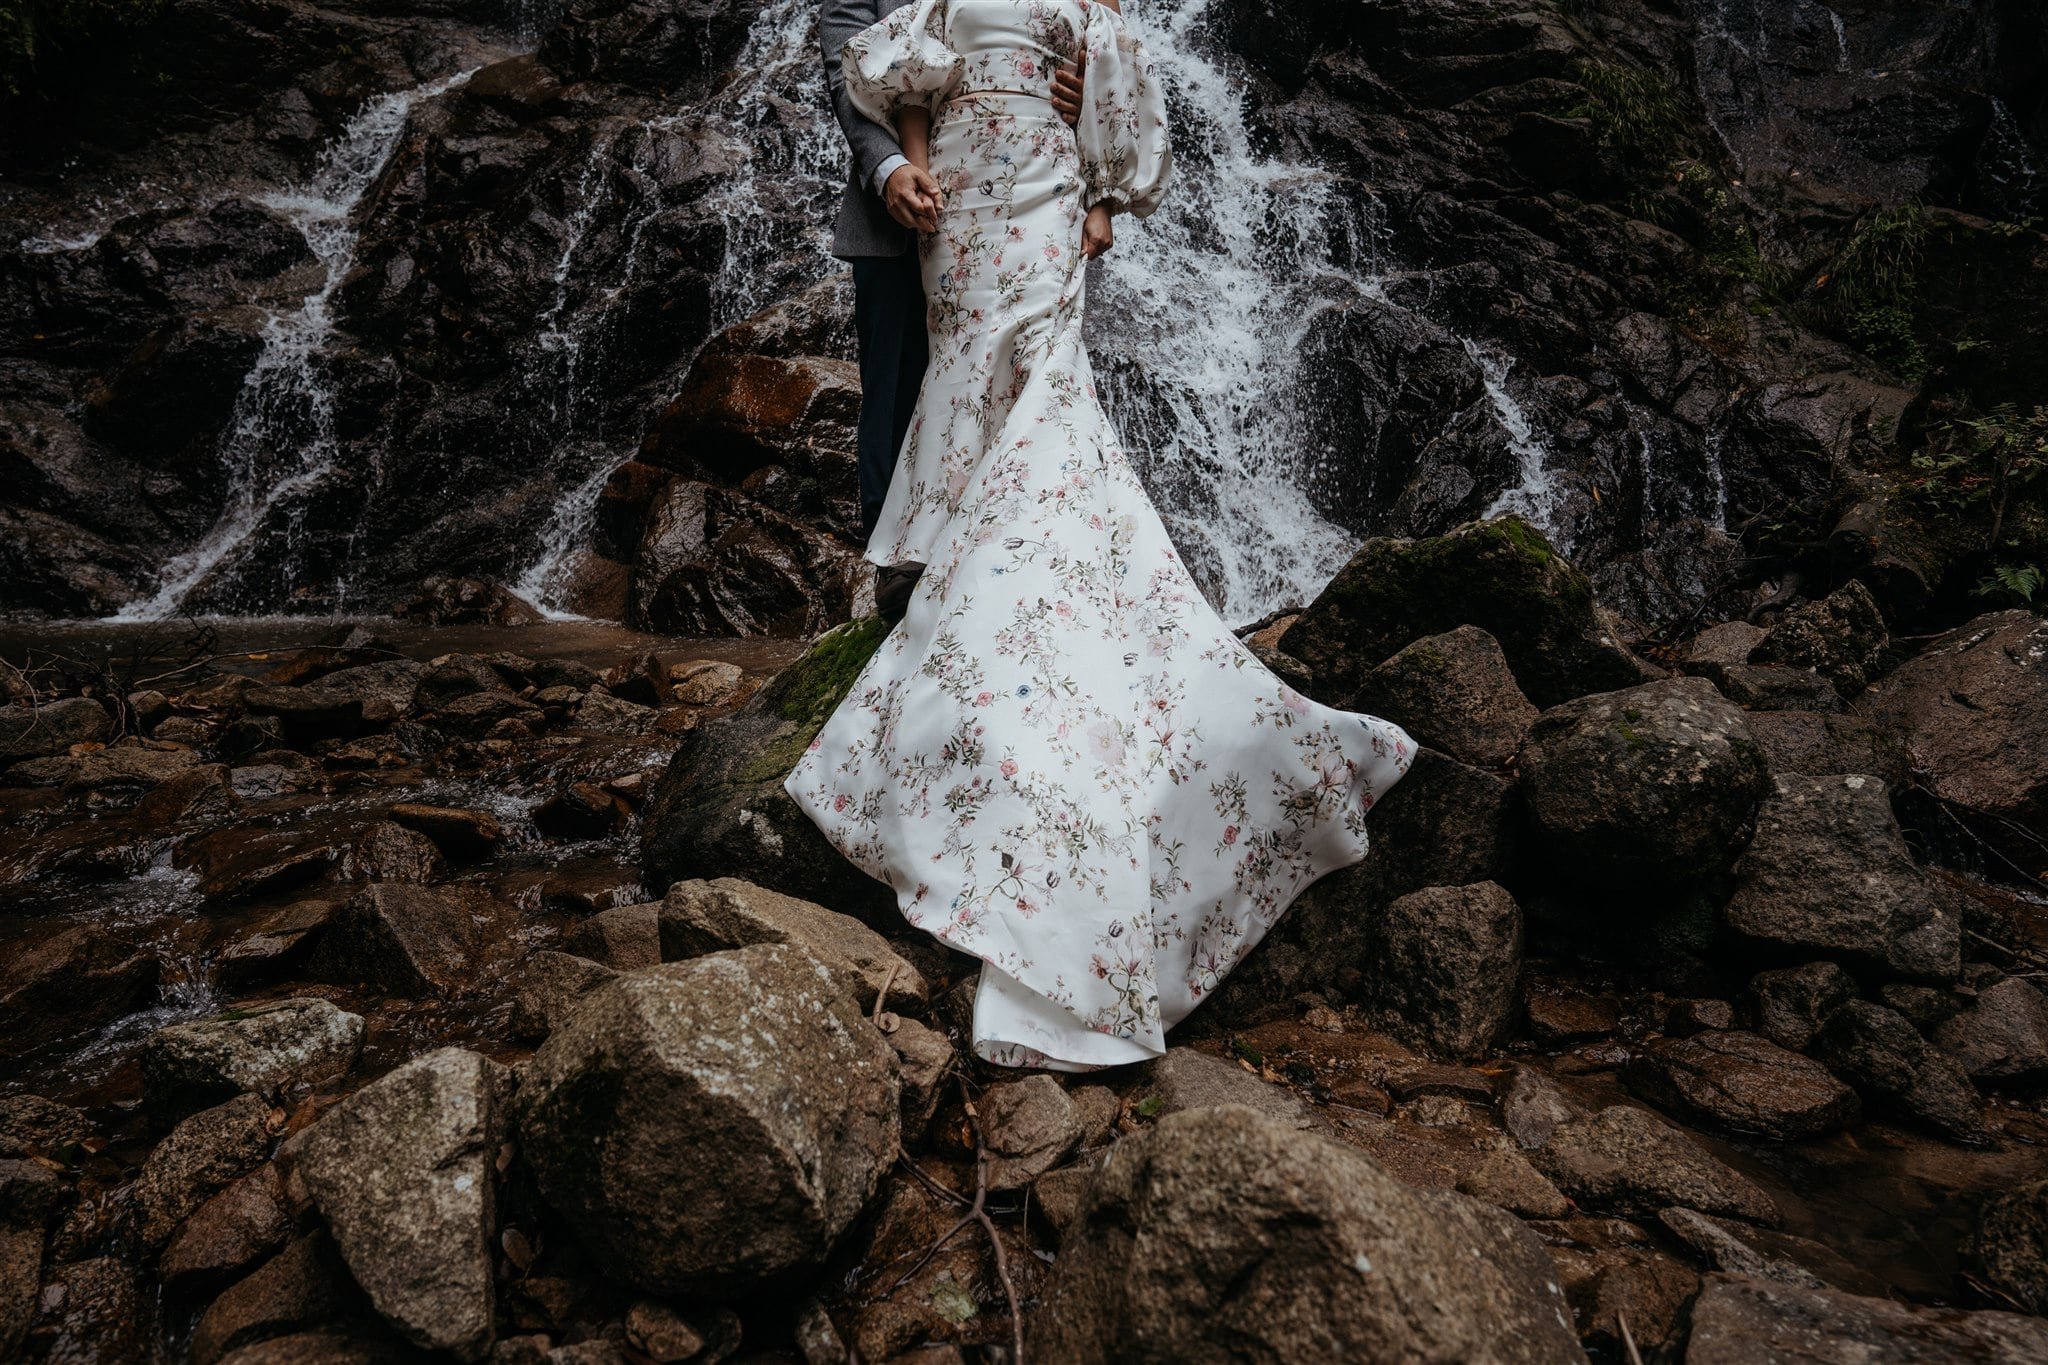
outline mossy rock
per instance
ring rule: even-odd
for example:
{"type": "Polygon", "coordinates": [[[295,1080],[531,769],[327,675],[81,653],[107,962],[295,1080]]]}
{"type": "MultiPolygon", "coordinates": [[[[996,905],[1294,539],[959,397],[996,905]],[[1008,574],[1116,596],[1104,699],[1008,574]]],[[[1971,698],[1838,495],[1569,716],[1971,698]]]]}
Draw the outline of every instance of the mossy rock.
{"type": "Polygon", "coordinates": [[[1383,537],[1367,541],[1281,639],[1278,647],[1306,664],[1314,676],[1320,700],[1344,705],[1370,670],[1412,641],[1470,624],[1495,636],[1521,689],[1541,707],[1586,694],[1629,687],[1645,681],[1644,667],[1600,623],[1588,577],[1558,554],[1542,534],[1517,516],[1465,524],[1439,537],[1410,540],[1383,537]]]}
{"type": "Polygon", "coordinates": [[[783,789],[783,782],[889,632],[881,618],[871,617],[832,629],[734,714],[704,724],[687,735],[654,790],[642,824],[643,880],[655,895],[680,879],[733,877],[887,924],[894,906],[890,892],[841,856],[783,789]]]}

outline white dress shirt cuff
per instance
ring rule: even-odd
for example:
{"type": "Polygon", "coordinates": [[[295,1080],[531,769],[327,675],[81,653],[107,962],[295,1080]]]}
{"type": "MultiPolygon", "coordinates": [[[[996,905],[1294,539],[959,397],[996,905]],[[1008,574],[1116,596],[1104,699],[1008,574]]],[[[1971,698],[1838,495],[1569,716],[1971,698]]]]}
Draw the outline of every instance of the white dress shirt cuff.
{"type": "Polygon", "coordinates": [[[884,159],[872,177],[872,190],[878,196],[882,196],[888,179],[900,167],[908,164],[906,157],[900,154],[894,154],[884,159]]]}

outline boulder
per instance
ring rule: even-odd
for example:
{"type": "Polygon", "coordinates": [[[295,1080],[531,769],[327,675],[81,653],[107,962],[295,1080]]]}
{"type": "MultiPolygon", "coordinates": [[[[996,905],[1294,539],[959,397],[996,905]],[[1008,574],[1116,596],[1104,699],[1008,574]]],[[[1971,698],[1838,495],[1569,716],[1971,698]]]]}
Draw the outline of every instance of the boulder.
{"type": "Polygon", "coordinates": [[[1583,1362],[1548,1256],[1513,1217],[1465,1196],[1416,1189],[1398,1180],[1363,1152],[1248,1110],[1227,1106],[1168,1115],[1147,1133],[1124,1139],[1087,1188],[1065,1231],[1043,1305],[1031,1323],[1032,1357],[1063,1362],[1395,1359],[1583,1362]]]}
{"type": "Polygon", "coordinates": [[[619,1278],[661,1295],[719,1292],[770,1282],[820,1263],[867,1205],[899,1150],[900,1100],[895,1056],[823,966],[796,948],[765,944],[626,974],[593,990],[541,1047],[521,1079],[519,1129],[542,1195],[619,1278]]]}
{"type": "Polygon", "coordinates": [[[2024,610],[1983,616],[1937,640],[1870,693],[1863,707],[1873,720],[1902,737],[1914,765],[1937,796],[1989,816],[2012,820],[2037,835],[2048,834],[2048,619],[2024,610]]]}
{"type": "Polygon", "coordinates": [[[514,1037],[526,1040],[542,1040],[564,1021],[584,995],[619,975],[617,970],[587,958],[554,950],[539,950],[529,957],[517,974],[509,1025],[514,1037]]]}
{"type": "Polygon", "coordinates": [[[1958,1063],[1972,1079],[1995,1081],[2030,1081],[2048,1074],[2048,999],[2030,982],[2014,976],[1982,989],[1968,1006],[1939,1024],[1931,1037],[1937,1046],[1958,1063]]]}
{"type": "Polygon", "coordinates": [[[343,1260],[380,1314],[417,1346],[474,1361],[487,1352],[492,1341],[496,1208],[496,1163],[505,1133],[504,1106],[510,1080],[503,1068],[474,1052],[447,1047],[418,1058],[362,1088],[292,1139],[282,1154],[318,1209],[343,1260]]]}
{"type": "Polygon", "coordinates": [[[33,1161],[0,1158],[0,1358],[15,1359],[15,1351],[35,1317],[48,1225],[70,1200],[73,1191],[49,1169],[33,1161]]]}
{"type": "Polygon", "coordinates": [[[466,862],[489,857],[504,840],[504,832],[497,818],[488,811],[414,803],[399,803],[389,813],[391,821],[428,836],[451,860],[466,862]]]}
{"type": "Polygon", "coordinates": [[[872,573],[852,543],[816,529],[738,491],[693,479],[677,478],[655,498],[633,564],[625,620],[636,628],[701,636],[752,635],[803,637],[872,610],[872,573]]]}
{"type": "Polygon", "coordinates": [[[1756,833],[1736,867],[1737,887],[1724,913],[1729,927],[1778,953],[1839,953],[1883,975],[1935,982],[1953,982],[1960,968],[1961,916],[1956,894],[1913,862],[1880,779],[1863,775],[1816,777],[1780,775],[1757,819],[1756,833]]]}
{"type": "Polygon", "coordinates": [[[2030,1312],[2048,1315],[2048,1179],[2036,1180],[1987,1199],[1980,1210],[1970,1245],[1971,1260],[1987,1281],[2030,1312]]]}
{"type": "MultiPolygon", "coordinates": [[[[190,1349],[194,1365],[219,1365],[229,1353],[267,1338],[280,1338],[305,1328],[334,1323],[358,1313],[361,1296],[325,1234],[315,1233],[295,1238],[285,1248],[216,1298],[197,1320],[192,1331],[190,1349]]],[[[328,1359],[315,1354],[313,1360],[328,1359]]]]}
{"type": "Polygon", "coordinates": [[[1750,711],[1834,714],[1844,710],[1841,696],[1824,676],[1809,670],[1750,663],[1708,664],[1687,664],[1685,672],[1711,682],[1726,699],[1750,711]]]}
{"type": "MultiPolygon", "coordinates": [[[[1770,1233],[1739,1222],[1717,1218],[1686,1208],[1663,1209],[1658,1220],[1716,1270],[1810,1288],[1825,1288],[1825,1281],[1799,1263],[1780,1253],[1776,1245],[1799,1241],[1781,1233],[1770,1233]]],[[[1826,1251],[1815,1244],[1807,1244],[1816,1251],[1826,1251]]]]}
{"type": "Polygon", "coordinates": [[[1000,1192],[1022,1188],[1065,1160],[1082,1140],[1086,1126],[1084,1115],[1063,1087],[1049,1074],[1041,1073],[1021,1080],[1001,1083],[987,1088],[976,1102],[984,1143],[990,1154],[989,1188],[1000,1192]]]}
{"type": "Polygon", "coordinates": [[[1802,604],[1787,611],[1752,651],[1749,662],[1809,669],[1825,677],[1841,696],[1853,699],[1877,676],[1890,640],[1877,602],[1861,582],[1853,580],[1822,600],[1802,604]]]}
{"type": "Polygon", "coordinates": [[[1781,1140],[1804,1138],[1855,1122],[1859,1114],[1858,1096],[1817,1062],[1752,1033],[1706,1031],[1687,1038],[1658,1038],[1633,1058],[1624,1076],[1632,1091],[1664,1109],[1725,1127],[1781,1140]]]}
{"type": "Polygon", "coordinates": [[[185,1118],[150,1153],[133,1188],[138,1230],[145,1245],[162,1247],[187,1217],[231,1182],[246,1174],[267,1156],[274,1136],[269,1102],[254,1094],[245,1094],[185,1118]]]}
{"type": "Polygon", "coordinates": [[[1824,714],[1806,710],[1752,711],[1747,718],[1750,734],[1764,753],[1769,770],[1775,775],[1825,776],[1863,774],[1877,776],[1895,791],[1910,781],[1911,775],[1904,748],[1896,736],[1858,715],[1824,714]]]}
{"type": "Polygon", "coordinates": [[[906,1143],[912,1143],[927,1130],[947,1092],[946,1083],[959,1061],[953,1045],[944,1034],[918,1021],[900,1018],[886,1038],[898,1058],[903,1100],[903,1128],[906,1143]]]}
{"type": "Polygon", "coordinates": [[[1501,777],[1464,764],[1429,748],[1420,748],[1400,787],[1401,798],[1375,809],[1371,822],[1371,854],[1362,863],[1332,872],[1311,885],[1183,1027],[1203,1032],[1238,1027],[1286,1013],[1295,996],[1312,991],[1347,999],[1360,999],[1369,984],[1365,973],[1387,908],[1399,896],[1431,886],[1463,886],[1507,876],[1513,847],[1513,786],[1501,777]]]}
{"type": "Polygon", "coordinates": [[[1800,1052],[1808,1048],[1829,1016],[1843,1004],[1858,997],[1856,981],[1836,963],[1820,961],[1797,967],[1762,972],[1753,977],[1750,984],[1756,1028],[1766,1038],[1784,1048],[1800,1052]]]}
{"type": "Polygon", "coordinates": [[[284,1185],[276,1163],[265,1163],[207,1199],[182,1223],[165,1247],[157,1268],[166,1284],[183,1289],[220,1280],[246,1269],[283,1246],[292,1230],[284,1185]]]}
{"type": "Polygon", "coordinates": [[[343,875],[352,880],[422,885],[443,878],[448,870],[437,845],[425,835],[386,819],[371,825],[362,832],[345,860],[343,875]]]}
{"type": "Polygon", "coordinates": [[[648,733],[660,719],[661,713],[657,708],[637,703],[615,695],[603,687],[594,687],[586,691],[574,715],[573,728],[579,731],[596,734],[632,736],[648,733]]]}
{"type": "Polygon", "coordinates": [[[479,900],[465,889],[443,889],[393,882],[375,882],[342,905],[314,951],[312,970],[319,979],[373,985],[402,996],[455,994],[473,979],[485,935],[479,923],[479,900]]]}
{"type": "Polygon", "coordinates": [[[1981,1099],[1968,1077],[1957,1064],[1926,1041],[1907,1020],[1894,1011],[1868,1001],[1854,999],[1834,1011],[1816,1037],[1815,1052],[1830,1069],[1853,1086],[1875,1108],[1888,1109],[1916,1119],[1937,1132],[1965,1142],[1980,1143],[1988,1137],[1981,1116],[1981,1099]]]}
{"type": "Polygon", "coordinates": [[[1724,664],[1746,663],[1751,652],[1768,633],[1767,629],[1744,621],[1726,621],[1709,627],[1699,632],[1689,644],[1686,659],[1687,665],[1724,664]]]}
{"type": "Polygon", "coordinates": [[[1591,585],[1582,573],[1556,553],[1542,535],[1515,515],[1464,525],[1444,535],[1418,540],[1379,538],[1367,541],[1278,641],[1279,649],[1309,667],[1322,698],[1353,696],[1368,671],[1411,641],[1471,624],[1494,636],[1523,692],[1539,706],[1551,706],[1582,694],[1628,687],[1644,680],[1643,666],[1609,632],[1596,614],[1591,585]]]}
{"type": "Polygon", "coordinates": [[[434,625],[477,624],[505,626],[535,624],[544,619],[537,610],[497,581],[480,578],[437,575],[422,579],[414,596],[395,610],[399,619],[434,625]]]}
{"type": "Polygon", "coordinates": [[[693,877],[733,876],[796,897],[845,909],[870,919],[894,913],[894,896],[839,854],[785,792],[782,783],[885,636],[888,628],[877,616],[831,630],[736,712],[698,726],[687,735],[654,789],[643,816],[641,846],[644,875],[651,890],[664,893],[672,882],[693,877]]]}
{"type": "Polygon", "coordinates": [[[1769,785],[1769,776],[1741,712],[1701,679],[1681,678],[1580,698],[1546,710],[1536,721],[1522,755],[1522,793],[1532,822],[1550,861],[1570,879],[1614,888],[1715,874],[1727,866],[1769,785]]]}
{"type": "Polygon", "coordinates": [[[48,1155],[83,1142],[96,1132],[93,1123],[78,1110],[33,1094],[15,1094],[0,1098],[0,1159],[35,1155],[48,1155]]]}
{"type": "Polygon", "coordinates": [[[353,1067],[366,1031],[363,1019],[318,998],[296,998],[229,1011],[213,1018],[172,1025],[158,1030],[143,1047],[141,1061],[145,1098],[158,1114],[179,1115],[248,1092],[264,1092],[336,1079],[353,1067]]]}
{"type": "Polygon", "coordinates": [[[1512,897],[1498,884],[1487,880],[1467,886],[1426,888],[1401,897],[1389,906],[1369,968],[1367,989],[1378,1025],[1401,1039],[1452,1060],[1472,1060],[1484,1055],[1514,1022],[1521,998],[1522,913],[1512,897]]]}
{"type": "Polygon", "coordinates": [[[1454,630],[1414,641],[1365,673],[1352,696],[1340,703],[1347,709],[1378,715],[1403,726],[1419,744],[1435,747],[1464,762],[1490,769],[1502,767],[1515,756],[1538,713],[1521,691],[1496,640],[1479,627],[1461,626],[1454,630]]]}
{"type": "Polygon", "coordinates": [[[0,706],[0,766],[23,760],[62,754],[74,744],[103,742],[113,734],[113,720],[101,703],[86,697],[71,697],[32,706],[10,705],[0,706]]]}
{"type": "MultiPolygon", "coordinates": [[[[36,1343],[41,1359],[53,1362],[141,1362],[158,1358],[156,1295],[147,1290],[135,1265],[125,1258],[107,1255],[51,1266],[44,1301],[46,1308],[36,1343]]],[[[213,1364],[197,1357],[199,1365],[213,1364]]]]}
{"type": "Polygon", "coordinates": [[[662,906],[658,901],[616,906],[597,912],[579,923],[565,943],[570,952],[617,970],[630,970],[656,965],[662,961],[662,906]]]}
{"type": "Polygon", "coordinates": [[[1716,1274],[1708,1276],[1692,1311],[1692,1331],[1685,1355],[1686,1365],[1744,1365],[1785,1358],[1786,1343],[1797,1343],[1798,1360],[1856,1365],[1914,1365],[1918,1362],[2019,1362],[2048,1358],[2048,1322],[2014,1313],[1915,1307],[1888,1299],[1828,1289],[1795,1286],[1778,1281],[1716,1274]]]}
{"type": "Polygon", "coordinates": [[[861,1008],[872,1008],[878,996],[886,995],[884,1009],[909,1010],[925,1004],[930,988],[919,970],[892,950],[880,935],[849,916],[733,878],[712,881],[689,881],[672,884],[659,909],[661,957],[672,960],[761,943],[784,943],[803,949],[827,967],[841,987],[861,1008]]]}
{"type": "Polygon", "coordinates": [[[1327,1122],[1290,1088],[1263,1080],[1234,1062],[1181,1046],[1170,1046],[1164,1055],[1138,1069],[1139,1082],[1132,1092],[1148,1110],[1160,1116],[1192,1110],[1228,1106],[1253,1110],[1265,1117],[1300,1130],[1327,1130],[1327,1122]]]}
{"type": "Polygon", "coordinates": [[[422,711],[436,711],[464,697],[481,692],[508,692],[512,690],[498,671],[481,657],[463,653],[449,653],[436,658],[418,678],[412,697],[413,706],[422,711]]]}
{"type": "Polygon", "coordinates": [[[1494,1149],[1484,1153],[1475,1164],[1459,1175],[1456,1185],[1458,1191],[1524,1218],[1562,1218],[1568,1216],[1572,1206],[1565,1196],[1518,1151],[1511,1149],[1494,1149]]]}
{"type": "Polygon", "coordinates": [[[1531,1153],[1531,1161],[1566,1194],[1584,1206],[1624,1215],[1644,1215],[1674,1205],[1775,1226],[1781,1214],[1765,1191],[1714,1157],[1684,1132],[1633,1106],[1616,1105],[1558,1125],[1545,1145],[1531,1153]]]}
{"type": "Polygon", "coordinates": [[[1583,1109],[1568,1098],[1547,1074],[1525,1064],[1513,1064],[1496,1083],[1495,1105],[1501,1125],[1521,1149],[1527,1150],[1544,1146],[1559,1126],[1585,1116],[1583,1109]]]}
{"type": "Polygon", "coordinates": [[[155,999],[160,970],[158,960],[120,931],[101,924],[56,924],[13,941],[0,959],[0,1035],[7,1039],[10,1053],[18,1055],[89,1028],[101,1025],[143,1007],[155,999]]]}

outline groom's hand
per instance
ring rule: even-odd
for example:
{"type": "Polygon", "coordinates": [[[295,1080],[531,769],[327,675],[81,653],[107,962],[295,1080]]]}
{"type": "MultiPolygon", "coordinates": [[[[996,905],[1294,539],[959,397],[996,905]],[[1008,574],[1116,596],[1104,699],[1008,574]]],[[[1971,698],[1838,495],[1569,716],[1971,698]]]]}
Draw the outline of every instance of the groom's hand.
{"type": "Polygon", "coordinates": [[[1086,58],[1085,49],[1076,62],[1063,64],[1054,74],[1051,101],[1060,117],[1071,127],[1076,126],[1079,118],[1086,58]]]}
{"type": "Polygon", "coordinates": [[[938,213],[944,199],[937,183],[927,170],[907,162],[891,174],[884,187],[885,206],[894,220],[907,229],[926,233],[937,232],[938,213]]]}

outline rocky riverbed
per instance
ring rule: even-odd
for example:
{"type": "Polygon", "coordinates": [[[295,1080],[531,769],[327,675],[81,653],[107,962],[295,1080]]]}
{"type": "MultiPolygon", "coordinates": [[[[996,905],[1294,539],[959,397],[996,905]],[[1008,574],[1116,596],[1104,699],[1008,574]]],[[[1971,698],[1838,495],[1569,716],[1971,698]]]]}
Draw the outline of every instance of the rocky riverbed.
{"type": "MultiPolygon", "coordinates": [[[[1020,1075],[975,1063],[963,1045],[976,964],[914,934],[780,793],[779,780],[884,632],[872,618],[833,630],[807,650],[656,639],[603,628],[370,622],[273,642],[136,635],[13,644],[5,731],[0,1179],[8,1185],[0,1347],[31,1360],[951,1361],[1165,1359],[1755,1360],[1796,1331],[1815,1360],[2031,1361],[2048,1349],[2048,901],[2038,877],[2048,814],[2048,624],[2026,612],[1995,612],[1929,639],[1895,639],[1859,582],[1761,625],[1720,623],[1670,647],[1638,647],[1542,536],[1512,517],[1421,540],[1371,540],[1313,603],[1250,632],[1267,662],[1310,694],[1398,718],[1424,751],[1375,820],[1369,860],[1316,883],[1152,1065],[1089,1076],[1020,1075]]],[[[494,609],[452,584],[432,601],[494,609]]]]}

